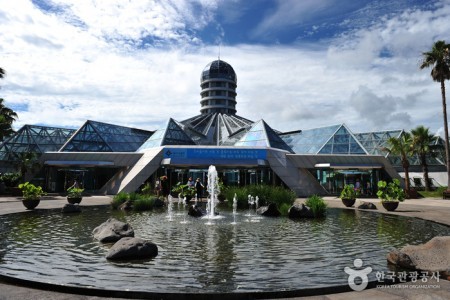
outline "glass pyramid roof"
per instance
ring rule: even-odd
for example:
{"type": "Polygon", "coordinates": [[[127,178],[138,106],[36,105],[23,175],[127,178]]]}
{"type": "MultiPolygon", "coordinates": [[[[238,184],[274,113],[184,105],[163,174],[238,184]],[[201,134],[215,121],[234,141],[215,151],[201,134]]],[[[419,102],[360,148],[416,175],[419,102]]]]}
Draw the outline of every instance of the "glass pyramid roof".
{"type": "Polygon", "coordinates": [[[167,145],[195,145],[195,142],[183,131],[182,127],[183,125],[170,118],[166,127],[158,130],[137,150],[139,152],[146,149],[167,145]]]}
{"type": "Polygon", "coordinates": [[[264,120],[260,120],[254,124],[251,129],[246,132],[244,136],[241,137],[239,141],[235,143],[235,146],[258,146],[271,147],[281,149],[291,152],[293,151],[290,148],[275,132],[264,120]]]}
{"type": "Polygon", "coordinates": [[[33,125],[25,125],[17,131],[14,135],[10,137],[0,144],[0,160],[8,161],[15,160],[18,154],[23,153],[30,152],[38,154],[38,155],[48,151],[57,151],[75,131],[74,129],[59,128],[33,125]]]}
{"type": "Polygon", "coordinates": [[[362,144],[369,154],[374,155],[380,155],[387,156],[388,152],[381,150],[387,146],[387,140],[392,137],[396,138],[400,137],[403,130],[391,130],[389,131],[379,131],[362,133],[358,133],[354,134],[358,141],[362,144]]]}
{"type": "Polygon", "coordinates": [[[234,135],[238,132],[240,132],[244,129],[249,129],[254,122],[237,115],[224,114],[220,113],[212,113],[208,114],[202,114],[180,122],[184,125],[183,129],[197,144],[206,145],[230,145],[229,137],[234,135]]]}
{"type": "Polygon", "coordinates": [[[344,124],[336,125],[325,127],[311,129],[298,132],[288,133],[279,135],[287,145],[291,147],[296,154],[368,154],[355,137],[344,124]]]}
{"type": "Polygon", "coordinates": [[[60,150],[66,152],[134,152],[151,136],[153,132],[144,130],[109,124],[88,120],[85,123],[60,150]]]}

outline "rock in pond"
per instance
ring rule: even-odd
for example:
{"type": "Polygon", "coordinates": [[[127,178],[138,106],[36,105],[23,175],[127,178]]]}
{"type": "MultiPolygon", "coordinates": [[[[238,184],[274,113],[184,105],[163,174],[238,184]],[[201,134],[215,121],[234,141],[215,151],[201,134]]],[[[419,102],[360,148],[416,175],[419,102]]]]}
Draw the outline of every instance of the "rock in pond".
{"type": "Polygon", "coordinates": [[[356,208],[361,209],[375,209],[375,210],[377,209],[376,205],[370,202],[363,202],[356,208]]]}
{"type": "Polygon", "coordinates": [[[157,245],[149,241],[144,240],[140,238],[132,237],[124,237],[115,243],[110,249],[107,254],[106,258],[112,260],[123,260],[142,259],[156,257],[158,254],[158,249],[157,245]]]}
{"type": "Polygon", "coordinates": [[[424,244],[418,245],[407,245],[400,249],[392,251],[386,256],[389,263],[397,265],[401,267],[426,271],[437,272],[435,271],[444,272],[450,270],[450,236],[437,236],[424,244]]]}
{"type": "Polygon", "coordinates": [[[81,209],[78,204],[72,204],[68,203],[64,205],[62,209],[62,213],[77,213],[81,212],[81,209]]]}
{"type": "Polygon", "coordinates": [[[189,208],[188,215],[195,217],[201,217],[205,215],[206,213],[200,206],[196,205],[191,205],[189,208]]]}
{"type": "Polygon", "coordinates": [[[94,238],[98,240],[103,243],[108,243],[115,242],[119,240],[124,237],[134,237],[134,231],[132,227],[127,223],[125,223],[113,218],[110,218],[105,222],[100,225],[93,230],[94,238]]]}
{"type": "Polygon", "coordinates": [[[267,206],[263,206],[257,209],[257,214],[264,216],[273,217],[277,217],[281,215],[275,203],[271,203],[267,206]]]}
{"type": "Polygon", "coordinates": [[[301,205],[295,205],[291,206],[288,212],[288,217],[293,219],[302,218],[314,218],[314,214],[310,208],[302,203],[301,205]]]}

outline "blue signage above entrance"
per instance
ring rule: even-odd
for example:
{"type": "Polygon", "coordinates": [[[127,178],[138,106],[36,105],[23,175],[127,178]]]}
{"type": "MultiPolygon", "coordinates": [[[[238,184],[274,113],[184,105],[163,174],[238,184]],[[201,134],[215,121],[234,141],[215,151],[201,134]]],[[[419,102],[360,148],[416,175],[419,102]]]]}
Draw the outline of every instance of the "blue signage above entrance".
{"type": "Polygon", "coordinates": [[[234,149],[206,148],[164,148],[164,158],[178,158],[191,159],[195,158],[212,159],[226,159],[231,160],[254,159],[266,159],[267,155],[267,150],[263,149],[240,149],[232,148],[234,149]]]}

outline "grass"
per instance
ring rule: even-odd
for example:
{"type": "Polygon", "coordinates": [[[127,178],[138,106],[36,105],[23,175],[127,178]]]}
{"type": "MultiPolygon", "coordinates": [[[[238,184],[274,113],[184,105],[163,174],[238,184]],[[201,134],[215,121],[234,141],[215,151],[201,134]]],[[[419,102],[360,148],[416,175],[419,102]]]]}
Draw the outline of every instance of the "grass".
{"type": "Polygon", "coordinates": [[[259,185],[247,185],[249,186],[239,187],[231,186],[224,189],[223,193],[228,201],[228,205],[232,208],[234,195],[236,194],[237,198],[237,202],[238,208],[243,209],[248,208],[248,194],[254,197],[258,196],[259,200],[259,206],[265,206],[271,203],[275,203],[279,209],[285,204],[291,206],[294,202],[296,198],[296,194],[292,191],[279,186],[259,185]]]}
{"type": "Polygon", "coordinates": [[[133,210],[136,211],[141,211],[152,210],[153,208],[154,202],[156,198],[156,197],[153,196],[143,195],[134,200],[133,203],[133,210]]]}
{"type": "Polygon", "coordinates": [[[420,196],[426,198],[442,198],[442,195],[445,190],[447,190],[447,187],[440,187],[433,191],[417,191],[420,196]]]}
{"type": "Polygon", "coordinates": [[[327,207],[327,203],[325,202],[323,198],[317,195],[312,195],[306,199],[305,204],[306,206],[310,207],[313,213],[316,218],[323,217],[325,216],[327,207]]]}

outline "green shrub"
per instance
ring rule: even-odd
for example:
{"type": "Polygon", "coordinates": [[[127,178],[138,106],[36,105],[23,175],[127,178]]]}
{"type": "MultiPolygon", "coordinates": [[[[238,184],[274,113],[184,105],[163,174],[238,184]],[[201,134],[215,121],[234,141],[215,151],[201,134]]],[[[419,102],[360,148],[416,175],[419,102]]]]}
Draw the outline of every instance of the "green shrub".
{"type": "Polygon", "coordinates": [[[119,206],[124,203],[128,200],[129,200],[129,194],[125,192],[121,192],[119,193],[113,197],[113,200],[111,201],[111,205],[113,209],[118,209],[119,206]]]}
{"type": "Polygon", "coordinates": [[[279,210],[282,216],[287,216],[290,208],[292,205],[286,203],[282,203],[280,207],[279,206],[279,210]]]}
{"type": "Polygon", "coordinates": [[[18,184],[21,178],[21,177],[20,173],[3,173],[5,174],[1,175],[0,180],[4,182],[5,186],[10,187],[16,187],[18,184]]]}
{"type": "Polygon", "coordinates": [[[26,200],[35,200],[40,199],[41,196],[46,194],[42,189],[42,187],[40,186],[35,186],[34,184],[27,182],[23,183],[18,186],[21,190],[23,194],[23,198],[26,200]]]}
{"type": "Polygon", "coordinates": [[[152,210],[153,208],[154,202],[156,198],[157,197],[151,196],[143,195],[137,199],[133,201],[133,210],[137,211],[141,211],[152,210]]]}
{"type": "Polygon", "coordinates": [[[236,194],[238,207],[239,209],[243,209],[248,208],[248,194],[254,197],[258,196],[259,200],[259,206],[264,206],[270,203],[275,203],[279,209],[285,204],[289,205],[289,207],[293,204],[296,198],[296,194],[292,191],[279,186],[261,185],[247,185],[249,186],[239,187],[232,186],[224,188],[224,192],[225,197],[228,201],[228,206],[232,208],[234,195],[236,194]]]}
{"type": "Polygon", "coordinates": [[[393,181],[388,183],[385,181],[380,180],[378,183],[378,187],[377,196],[383,202],[396,202],[400,201],[400,202],[404,201],[405,195],[403,188],[401,188],[399,179],[394,178],[393,181]]]}
{"type": "Polygon", "coordinates": [[[320,217],[324,217],[326,213],[327,205],[323,198],[317,195],[312,195],[306,199],[305,204],[306,206],[310,207],[313,213],[316,218],[320,217]]]}

